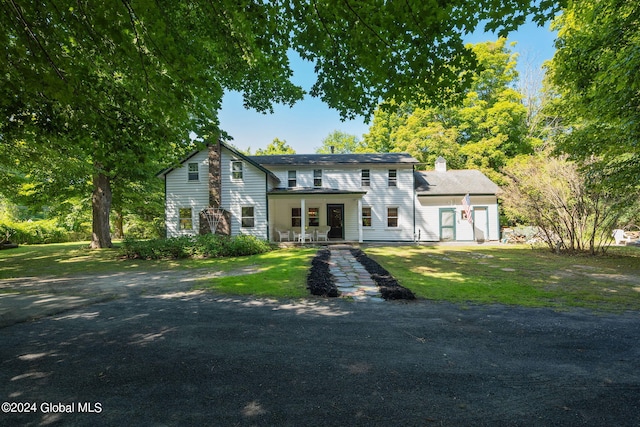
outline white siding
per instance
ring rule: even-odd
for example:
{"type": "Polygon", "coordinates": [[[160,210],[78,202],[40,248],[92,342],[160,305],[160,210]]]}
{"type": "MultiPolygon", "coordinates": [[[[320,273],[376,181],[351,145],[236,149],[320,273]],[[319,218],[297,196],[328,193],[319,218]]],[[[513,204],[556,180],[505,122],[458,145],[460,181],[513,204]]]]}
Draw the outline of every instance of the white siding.
{"type": "MultiPolygon", "coordinates": [[[[272,167],[273,172],[281,179],[280,187],[287,187],[288,170],[296,170],[297,187],[313,187],[313,169],[322,169],[322,187],[350,191],[367,191],[362,197],[362,206],[372,208],[372,227],[363,227],[363,241],[410,241],[414,240],[413,217],[413,167],[399,164],[397,165],[375,165],[306,167],[284,166],[272,167]],[[398,208],[398,227],[387,227],[387,210],[390,207],[398,208]],[[397,187],[388,187],[388,169],[395,169],[397,173],[397,187]],[[370,186],[361,186],[362,169],[370,169],[370,186]]],[[[289,199],[279,198],[272,204],[272,229],[278,228],[282,230],[291,229],[291,207],[300,207],[300,199],[305,198],[305,207],[320,207],[320,228],[326,227],[326,204],[344,204],[344,227],[346,240],[358,240],[361,215],[357,205],[358,194],[344,196],[327,194],[320,196],[301,196],[289,199]]]]}
{"type": "MultiPolygon", "coordinates": [[[[363,227],[363,240],[380,241],[410,241],[414,240],[413,219],[413,188],[414,184],[412,168],[406,168],[395,167],[397,174],[397,187],[388,186],[388,171],[395,168],[391,167],[370,167],[371,186],[362,200],[362,207],[372,207],[372,227],[363,227]],[[398,207],[398,227],[387,227],[387,211],[388,207],[398,207]]],[[[360,183],[360,171],[358,171],[358,186],[360,183]]]]}
{"type": "Polygon", "coordinates": [[[207,207],[209,203],[208,186],[208,157],[207,150],[203,150],[187,160],[179,167],[169,172],[166,176],[166,208],[165,206],[167,237],[175,237],[183,235],[197,235],[199,228],[199,212],[207,207]],[[192,208],[192,212],[193,230],[179,230],[179,208],[192,208]],[[199,181],[188,181],[188,163],[197,163],[199,168],[199,181]]]}
{"type": "Polygon", "coordinates": [[[238,158],[230,151],[223,147],[222,152],[222,186],[221,205],[231,212],[231,235],[245,234],[252,235],[264,239],[268,239],[267,208],[267,177],[266,173],[245,160],[238,158]],[[241,210],[243,206],[250,206],[254,207],[255,222],[253,227],[241,228],[241,210]],[[232,179],[231,172],[231,161],[243,161],[243,180],[232,179]]]}
{"type": "MultiPolygon", "coordinates": [[[[474,230],[474,224],[472,224],[462,217],[462,212],[464,209],[461,201],[463,196],[418,196],[416,202],[416,233],[419,233],[420,240],[425,241],[440,241],[440,213],[441,209],[455,209],[455,232],[457,241],[473,241],[479,233],[474,230]]],[[[497,201],[495,196],[478,196],[470,195],[472,210],[474,206],[482,207],[487,209],[488,225],[488,240],[499,240],[499,217],[497,201]]]]}

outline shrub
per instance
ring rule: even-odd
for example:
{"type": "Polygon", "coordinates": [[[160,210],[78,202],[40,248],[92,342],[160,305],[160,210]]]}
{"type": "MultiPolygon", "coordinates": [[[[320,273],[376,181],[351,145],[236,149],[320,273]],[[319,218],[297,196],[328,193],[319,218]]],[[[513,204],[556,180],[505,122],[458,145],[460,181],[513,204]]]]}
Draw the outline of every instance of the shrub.
{"type": "Polygon", "coordinates": [[[56,220],[49,219],[47,220],[33,220],[21,222],[7,221],[0,222],[0,239],[5,240],[8,233],[10,242],[22,244],[32,244],[59,243],[69,241],[69,236],[67,230],[59,226],[56,220]]]}
{"type": "Polygon", "coordinates": [[[124,239],[121,252],[123,257],[134,259],[176,259],[194,257],[209,258],[252,255],[266,252],[272,249],[270,243],[252,236],[243,235],[231,237],[210,234],[195,236],[186,236],[164,239],[155,239],[142,241],[129,238],[124,239]]]}

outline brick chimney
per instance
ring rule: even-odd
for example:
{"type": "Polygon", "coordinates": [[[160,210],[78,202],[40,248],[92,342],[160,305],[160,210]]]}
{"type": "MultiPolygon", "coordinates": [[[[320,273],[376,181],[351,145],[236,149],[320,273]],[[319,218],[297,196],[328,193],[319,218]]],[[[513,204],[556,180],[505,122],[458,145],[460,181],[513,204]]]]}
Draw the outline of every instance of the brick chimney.
{"type": "MultiPolygon", "coordinates": [[[[221,207],[222,187],[222,161],[221,144],[219,140],[214,144],[207,144],[208,156],[208,178],[209,206],[216,209],[221,207]]],[[[223,218],[219,222],[214,234],[231,235],[231,212],[225,209],[223,218]]],[[[207,234],[211,232],[208,222],[202,213],[200,213],[200,234],[207,234]]]]}

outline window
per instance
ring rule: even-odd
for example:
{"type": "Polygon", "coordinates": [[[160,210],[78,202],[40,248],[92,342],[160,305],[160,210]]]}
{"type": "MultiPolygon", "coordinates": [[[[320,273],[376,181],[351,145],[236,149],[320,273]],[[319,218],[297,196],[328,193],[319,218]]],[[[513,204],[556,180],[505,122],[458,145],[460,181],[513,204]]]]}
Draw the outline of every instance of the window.
{"type": "Polygon", "coordinates": [[[188,163],[188,181],[199,181],[199,167],[198,163],[188,163]]]}
{"type": "Polygon", "coordinates": [[[322,170],[320,169],[316,169],[313,171],[314,183],[314,187],[322,187],[322,170]]]}
{"type": "Polygon", "coordinates": [[[308,211],[308,226],[313,227],[318,227],[319,225],[319,208],[309,208],[308,211]]]}
{"type": "Polygon", "coordinates": [[[371,227],[372,225],[372,208],[370,207],[363,207],[362,210],[362,226],[365,227],[371,227]]]}
{"type": "Polygon", "coordinates": [[[288,172],[288,187],[296,187],[297,185],[296,172],[295,170],[291,170],[289,171],[288,172]]]}
{"type": "Polygon", "coordinates": [[[388,172],[388,186],[391,187],[396,187],[397,185],[397,170],[393,169],[390,169],[388,172]]]}
{"type": "Polygon", "coordinates": [[[192,230],[193,226],[192,209],[190,208],[179,208],[179,230],[192,230]]]}
{"type": "Polygon", "coordinates": [[[398,227],[398,208],[396,207],[391,207],[387,208],[387,227],[398,227]]]}
{"type": "Polygon", "coordinates": [[[368,169],[363,169],[361,172],[361,186],[365,187],[369,187],[370,185],[370,170],[368,169]]]}
{"type": "Polygon", "coordinates": [[[301,208],[292,208],[291,221],[291,226],[294,227],[301,227],[302,221],[301,222],[302,217],[301,212],[301,208]]]}
{"type": "Polygon", "coordinates": [[[241,208],[241,226],[246,228],[249,227],[254,227],[255,224],[254,207],[250,206],[246,206],[241,208]]]}
{"type": "Polygon", "coordinates": [[[231,162],[232,170],[232,179],[238,180],[242,180],[243,178],[243,165],[242,161],[233,161],[231,162]]]}

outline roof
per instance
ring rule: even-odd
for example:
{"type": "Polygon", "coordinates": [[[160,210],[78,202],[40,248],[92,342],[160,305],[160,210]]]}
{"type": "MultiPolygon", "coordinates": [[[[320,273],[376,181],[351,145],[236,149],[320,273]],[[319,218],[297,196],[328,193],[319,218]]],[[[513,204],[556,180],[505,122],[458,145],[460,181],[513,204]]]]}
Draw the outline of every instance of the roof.
{"type": "MultiPolygon", "coordinates": [[[[232,147],[220,141],[220,145],[228,150],[237,157],[247,161],[254,166],[272,178],[277,182],[280,182],[280,179],[272,172],[260,164],[256,162],[249,157],[241,153],[232,147]]],[[[166,175],[170,172],[177,168],[175,166],[171,166],[157,173],[156,176],[165,179],[166,175]]],[[[178,163],[181,165],[188,161],[191,158],[202,151],[204,149],[196,149],[178,163]]],[[[207,144],[208,148],[211,144],[207,144]]]]}
{"type": "Polygon", "coordinates": [[[328,195],[337,195],[360,194],[366,194],[366,191],[352,190],[343,190],[328,188],[306,187],[295,187],[293,188],[276,188],[269,191],[269,195],[314,195],[319,194],[328,195]]]}
{"type": "Polygon", "coordinates": [[[447,170],[446,172],[426,171],[417,171],[414,173],[415,177],[415,188],[418,196],[460,195],[470,194],[483,195],[494,195],[498,192],[499,187],[479,170],[447,170]]]}
{"type": "Polygon", "coordinates": [[[264,166],[280,166],[294,165],[298,166],[305,165],[331,165],[384,164],[403,164],[412,165],[419,162],[410,155],[406,153],[361,153],[359,154],[303,154],[281,155],[253,156],[248,156],[248,158],[264,166]]]}

